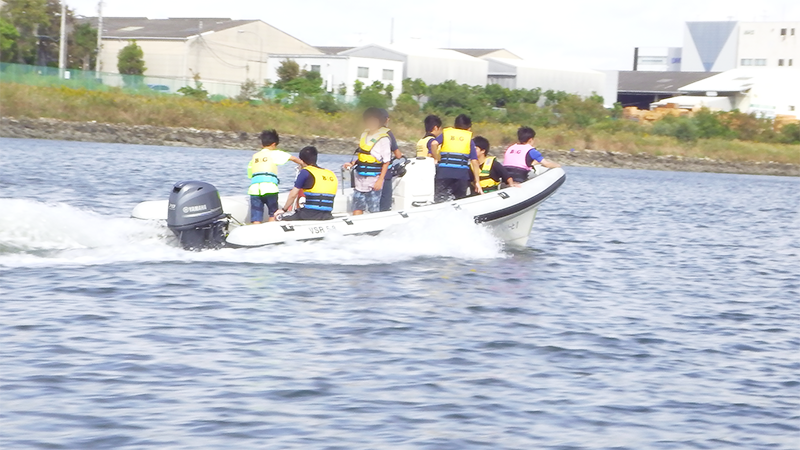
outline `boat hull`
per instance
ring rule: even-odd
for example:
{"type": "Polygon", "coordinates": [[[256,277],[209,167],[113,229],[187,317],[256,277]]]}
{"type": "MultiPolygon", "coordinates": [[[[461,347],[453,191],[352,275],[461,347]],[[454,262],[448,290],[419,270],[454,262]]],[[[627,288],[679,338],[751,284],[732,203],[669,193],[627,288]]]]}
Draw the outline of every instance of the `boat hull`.
{"type": "Polygon", "coordinates": [[[287,221],[266,223],[237,228],[231,231],[227,239],[228,245],[235,247],[256,247],[295,241],[319,240],[329,234],[351,235],[368,234],[376,234],[393,226],[403,224],[415,219],[427,217],[434,217],[452,209],[463,211],[470,215],[476,223],[484,224],[490,228],[497,237],[512,246],[523,246],[527,243],[539,205],[552,195],[565,181],[566,176],[562,169],[556,169],[547,172],[517,187],[450,202],[418,207],[402,211],[395,211],[357,216],[347,216],[325,221],[287,221]]]}

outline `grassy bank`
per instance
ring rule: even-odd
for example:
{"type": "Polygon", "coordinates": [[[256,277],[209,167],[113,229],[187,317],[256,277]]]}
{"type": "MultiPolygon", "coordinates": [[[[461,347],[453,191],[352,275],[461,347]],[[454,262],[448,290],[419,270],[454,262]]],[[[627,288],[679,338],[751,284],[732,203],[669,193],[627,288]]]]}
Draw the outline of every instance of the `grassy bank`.
{"type": "MultiPolygon", "coordinates": [[[[303,136],[356,137],[360,128],[358,112],[323,113],[311,105],[295,104],[290,107],[272,103],[254,105],[227,100],[220,102],[211,102],[170,95],[137,95],[113,91],[94,91],[61,87],[30,86],[3,82],[0,86],[0,113],[4,116],[37,118],[42,117],[73,121],[92,121],[133,125],[147,125],[185,127],[254,132],[267,127],[274,127],[283,133],[303,136]]],[[[543,149],[592,149],[636,154],[673,155],[730,161],[773,162],[800,164],[800,145],[749,142],[715,138],[684,142],[672,137],[649,134],[643,126],[628,126],[620,121],[619,126],[590,127],[582,129],[559,127],[538,129],[538,146],[543,149]]],[[[476,123],[472,129],[477,133],[485,136],[495,145],[510,144],[515,138],[516,124],[476,123]]],[[[394,114],[391,125],[400,140],[416,141],[421,135],[420,115],[394,114]]]]}

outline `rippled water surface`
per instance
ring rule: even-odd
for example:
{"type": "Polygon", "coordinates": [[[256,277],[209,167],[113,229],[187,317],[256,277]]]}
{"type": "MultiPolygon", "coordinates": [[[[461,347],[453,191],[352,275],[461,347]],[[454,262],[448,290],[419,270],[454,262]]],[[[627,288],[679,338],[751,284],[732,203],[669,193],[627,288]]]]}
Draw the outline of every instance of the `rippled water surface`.
{"type": "MultiPolygon", "coordinates": [[[[392,230],[382,236],[342,238],[268,248],[187,253],[171,246],[162,227],[126,218],[135,203],[165,197],[175,180],[200,179],[214,183],[224,194],[245,193],[248,152],[0,139],[0,448],[319,449],[427,448],[432,449],[676,449],[693,448],[800,449],[800,180],[793,178],[569,168],[567,184],[540,209],[534,232],[525,250],[503,249],[487,231],[459,217],[392,230]]],[[[343,157],[327,156],[322,164],[334,168],[343,157]]],[[[281,173],[288,183],[293,170],[281,173]]]]}

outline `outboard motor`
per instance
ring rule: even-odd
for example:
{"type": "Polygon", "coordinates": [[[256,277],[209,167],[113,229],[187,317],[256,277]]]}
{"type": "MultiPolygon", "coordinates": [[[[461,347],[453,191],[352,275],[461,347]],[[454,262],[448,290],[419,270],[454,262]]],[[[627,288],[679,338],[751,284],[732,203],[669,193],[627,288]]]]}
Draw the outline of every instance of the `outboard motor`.
{"type": "Polygon", "coordinates": [[[208,183],[196,181],[185,181],[175,184],[169,198],[169,206],[167,222],[169,229],[174,232],[183,248],[189,250],[198,250],[208,248],[214,249],[224,246],[229,222],[223,210],[219,192],[214,186],[208,183]]]}

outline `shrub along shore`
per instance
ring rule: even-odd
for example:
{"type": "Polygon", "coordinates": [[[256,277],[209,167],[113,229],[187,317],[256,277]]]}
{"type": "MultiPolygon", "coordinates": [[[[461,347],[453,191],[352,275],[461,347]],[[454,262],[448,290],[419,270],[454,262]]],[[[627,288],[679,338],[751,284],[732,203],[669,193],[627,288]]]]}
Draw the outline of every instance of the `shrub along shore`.
{"type": "MultiPolygon", "coordinates": [[[[743,114],[725,115],[703,111],[691,118],[679,117],[652,124],[642,124],[608,116],[610,112],[603,110],[607,116],[591,120],[577,118],[571,122],[591,122],[583,127],[564,121],[540,126],[536,117],[515,123],[488,117],[474,124],[473,131],[488,138],[494,147],[499,148],[512,143],[519,123],[531,124],[537,128],[537,147],[560,154],[585,154],[587,149],[612,154],[678,160],[718,161],[721,169],[715,170],[703,165],[702,171],[790,174],[798,169],[765,172],[757,167],[781,165],[800,166],[800,144],[788,144],[794,140],[792,124],[776,131],[767,122],[743,114]],[[724,163],[744,167],[751,166],[752,170],[725,170],[724,163]],[[749,132],[753,141],[735,138],[749,132]],[[703,137],[721,134],[725,137],[703,137]]],[[[351,108],[331,113],[322,111],[314,103],[242,102],[228,99],[217,102],[172,95],[141,95],[112,90],[105,91],[0,83],[0,114],[5,118],[31,119],[46,118],[72,122],[116,124],[122,126],[150,125],[155,127],[204,129],[228,132],[225,136],[242,136],[269,127],[287,135],[340,138],[347,142],[354,141],[360,127],[359,111],[351,108]]],[[[428,111],[412,110],[406,104],[405,108],[395,108],[390,126],[400,140],[413,143],[423,134],[421,120],[428,111]]],[[[585,104],[559,110],[558,104],[531,110],[541,118],[546,113],[562,118],[570,114],[601,114],[600,109],[587,113],[585,104]]],[[[4,120],[0,135],[14,137],[46,137],[35,133],[10,132],[18,122],[4,120]]],[[[184,142],[179,139],[164,139],[166,145],[208,145],[206,141],[184,142]]],[[[80,137],[55,134],[52,139],[93,140],[90,133],[78,133],[80,137]]],[[[446,122],[451,122],[454,111],[445,110],[441,115],[446,122]]],[[[219,147],[241,147],[243,143],[225,144],[220,137],[219,147]]],[[[44,122],[26,121],[28,128],[44,122]]],[[[679,165],[668,169],[680,170],[679,165]]],[[[591,165],[604,165],[595,161],[591,165]]],[[[98,140],[109,141],[107,137],[98,140]]]]}

